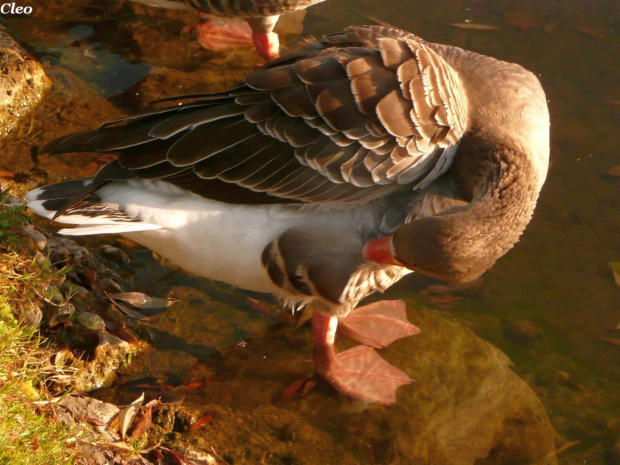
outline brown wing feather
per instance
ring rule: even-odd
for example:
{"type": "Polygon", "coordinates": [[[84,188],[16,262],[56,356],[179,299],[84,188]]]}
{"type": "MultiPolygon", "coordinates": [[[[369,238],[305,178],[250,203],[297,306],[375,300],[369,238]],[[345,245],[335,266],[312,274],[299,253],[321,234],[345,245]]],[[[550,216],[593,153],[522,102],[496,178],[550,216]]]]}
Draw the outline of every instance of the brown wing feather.
{"type": "Polygon", "coordinates": [[[83,151],[108,151],[119,155],[117,170],[124,169],[139,177],[164,179],[210,198],[218,199],[218,192],[203,188],[217,180],[237,185],[239,196],[226,192],[226,198],[241,198],[244,189],[284,201],[362,203],[397,190],[425,187],[449,168],[459,140],[467,126],[467,101],[458,76],[439,54],[418,37],[400,30],[376,26],[348,28],[319,42],[307,43],[300,48],[249,74],[242,83],[231,91],[213,95],[195,95],[182,99],[185,104],[118,121],[91,132],[63,138],[46,147],[50,152],[83,151]]]}

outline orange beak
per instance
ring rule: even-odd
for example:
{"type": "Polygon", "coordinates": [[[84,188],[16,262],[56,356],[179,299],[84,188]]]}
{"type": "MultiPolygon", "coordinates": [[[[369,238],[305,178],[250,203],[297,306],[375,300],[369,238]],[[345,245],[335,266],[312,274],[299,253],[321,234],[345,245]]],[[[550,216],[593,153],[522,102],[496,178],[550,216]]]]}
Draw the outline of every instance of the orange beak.
{"type": "Polygon", "coordinates": [[[377,263],[400,266],[405,266],[395,258],[392,251],[392,236],[388,236],[383,238],[368,241],[364,246],[362,250],[362,255],[364,260],[377,263]]]}

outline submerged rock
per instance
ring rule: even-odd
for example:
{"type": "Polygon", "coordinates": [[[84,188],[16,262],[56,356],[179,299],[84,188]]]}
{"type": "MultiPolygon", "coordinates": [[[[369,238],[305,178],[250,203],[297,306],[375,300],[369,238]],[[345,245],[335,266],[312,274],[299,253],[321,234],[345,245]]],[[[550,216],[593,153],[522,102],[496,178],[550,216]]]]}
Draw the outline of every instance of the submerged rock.
{"type": "Polygon", "coordinates": [[[97,332],[98,342],[93,354],[92,361],[84,365],[83,370],[79,372],[75,387],[79,391],[87,391],[98,388],[108,387],[113,383],[116,378],[116,372],[120,367],[125,366],[128,362],[129,358],[140,350],[139,346],[130,344],[123,340],[111,334],[104,332],[97,332]]]}
{"type": "Polygon", "coordinates": [[[57,306],[55,305],[47,304],[45,310],[44,317],[48,327],[52,328],[61,325],[69,325],[71,321],[72,317],[76,310],[74,305],[70,303],[65,303],[67,304],[57,306]]]}
{"type": "Polygon", "coordinates": [[[98,315],[94,313],[88,312],[80,312],[75,315],[75,321],[87,329],[91,331],[99,332],[105,330],[105,323],[103,319],[98,315]]]}
{"type": "MultiPolygon", "coordinates": [[[[247,348],[231,347],[223,357],[222,366],[215,366],[217,380],[188,393],[183,406],[213,413],[214,423],[207,428],[186,433],[192,441],[201,438],[238,464],[263,463],[325,463],[448,464],[460,465],[503,464],[555,465],[555,435],[542,402],[524,380],[511,370],[511,361],[500,350],[481,339],[460,324],[449,321],[435,311],[409,308],[408,317],[423,331],[420,335],[400,340],[380,352],[382,357],[405,371],[415,382],[398,390],[396,407],[386,407],[351,400],[338,395],[322,382],[304,397],[278,401],[283,389],[292,382],[313,371],[304,361],[311,356],[312,346],[309,329],[305,334],[306,345],[291,346],[287,341],[291,328],[280,327],[270,328],[265,335],[248,339],[247,348]]],[[[341,337],[339,342],[343,351],[348,342],[341,337]]]]}

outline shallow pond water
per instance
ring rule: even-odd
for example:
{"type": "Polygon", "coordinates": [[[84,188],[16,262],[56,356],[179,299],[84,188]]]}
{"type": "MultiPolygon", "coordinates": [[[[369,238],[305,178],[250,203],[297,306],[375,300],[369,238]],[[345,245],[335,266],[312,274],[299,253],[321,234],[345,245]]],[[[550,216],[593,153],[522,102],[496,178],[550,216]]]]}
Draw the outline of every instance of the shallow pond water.
{"type": "MultiPolygon", "coordinates": [[[[179,427],[177,440],[208,449],[212,446],[233,463],[395,463],[554,463],[554,442],[560,463],[620,464],[620,347],[612,342],[620,339],[620,296],[609,262],[620,261],[620,178],[607,172],[619,164],[620,80],[620,3],[611,0],[565,1],[332,0],[309,9],[303,21],[303,35],[322,35],[348,25],[380,21],[406,29],[434,42],[447,43],[521,64],[538,75],[548,96],[551,118],[551,167],[533,219],[519,243],[474,287],[444,295],[427,291],[439,282],[420,276],[410,276],[388,290],[386,298],[406,298],[411,320],[422,328],[422,335],[397,342],[382,354],[417,381],[399,390],[397,407],[366,406],[337,397],[328,387],[319,386],[302,399],[281,400],[282,388],[312,371],[304,361],[312,355],[308,326],[295,330],[291,317],[279,314],[269,301],[257,306],[246,299],[266,298],[189,276],[161,264],[145,249],[133,248],[134,289],[180,301],[163,312],[154,313],[150,328],[153,347],[120,373],[115,387],[96,395],[121,402],[134,399],[143,385],[178,385],[200,377],[204,385],[186,393],[185,405],[198,417],[212,411],[215,420],[203,430],[188,432],[179,427]],[[515,362],[511,372],[502,352],[515,362]]],[[[31,158],[29,149],[70,131],[88,129],[106,120],[141,109],[146,102],[162,96],[224,89],[253,68],[256,58],[250,50],[215,53],[200,49],[192,36],[179,31],[193,20],[191,13],[158,11],[126,2],[97,0],[31,1],[35,13],[29,17],[5,16],[2,23],[46,66],[56,86],[29,126],[2,144],[1,169],[21,174],[25,185],[45,179],[91,175],[103,161],[96,157],[31,158]]],[[[301,36],[283,34],[285,44],[293,45],[301,36]]]]}

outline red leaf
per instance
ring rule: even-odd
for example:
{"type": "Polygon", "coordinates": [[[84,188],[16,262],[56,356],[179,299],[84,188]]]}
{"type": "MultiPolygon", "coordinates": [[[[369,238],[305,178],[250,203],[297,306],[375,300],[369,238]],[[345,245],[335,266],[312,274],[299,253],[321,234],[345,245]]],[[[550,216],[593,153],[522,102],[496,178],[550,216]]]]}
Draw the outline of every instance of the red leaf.
{"type": "Polygon", "coordinates": [[[142,384],[135,385],[134,387],[144,389],[149,389],[154,390],[165,391],[172,390],[173,386],[166,385],[164,384],[154,385],[146,383],[142,383],[142,384]]]}
{"type": "Polygon", "coordinates": [[[207,413],[207,414],[197,420],[191,425],[189,429],[190,431],[194,431],[205,426],[209,424],[213,421],[213,417],[211,413],[207,413]]]}
{"type": "Polygon", "coordinates": [[[133,430],[131,436],[134,440],[141,436],[148,430],[152,423],[152,409],[149,407],[143,416],[136,425],[133,430]]]}
{"type": "Polygon", "coordinates": [[[591,28],[583,26],[569,26],[571,27],[577,31],[595,38],[602,40],[606,38],[604,34],[601,32],[591,28]]]}
{"type": "Polygon", "coordinates": [[[302,391],[302,397],[305,397],[318,383],[318,381],[314,379],[309,379],[305,384],[302,391]]]}
{"type": "Polygon", "coordinates": [[[13,172],[6,170],[4,170],[0,169],[0,178],[8,179],[10,180],[14,179],[14,175],[15,176],[13,172]]]}
{"type": "Polygon", "coordinates": [[[198,388],[202,386],[204,383],[200,381],[194,381],[189,383],[182,388],[185,390],[193,390],[198,388]]]}
{"type": "Polygon", "coordinates": [[[254,309],[265,315],[272,317],[277,315],[278,311],[276,307],[262,300],[259,300],[248,297],[246,297],[246,300],[250,306],[254,309]]]}
{"type": "Polygon", "coordinates": [[[307,380],[305,379],[299,379],[284,389],[280,397],[281,400],[289,400],[303,387],[307,380]]]}

